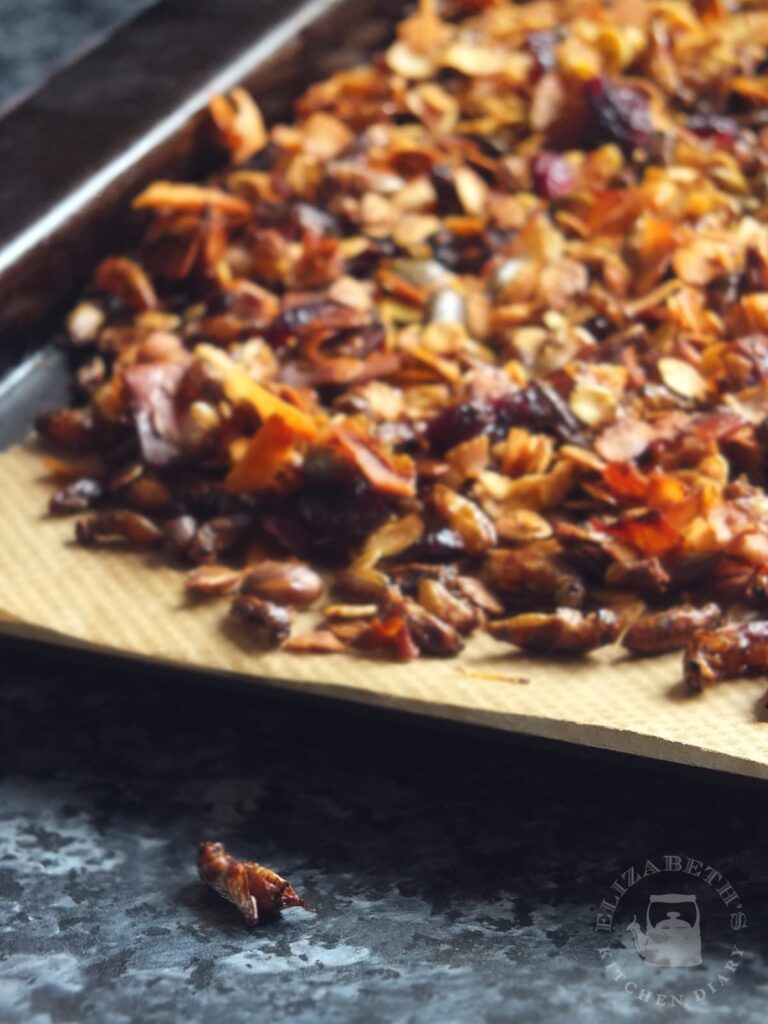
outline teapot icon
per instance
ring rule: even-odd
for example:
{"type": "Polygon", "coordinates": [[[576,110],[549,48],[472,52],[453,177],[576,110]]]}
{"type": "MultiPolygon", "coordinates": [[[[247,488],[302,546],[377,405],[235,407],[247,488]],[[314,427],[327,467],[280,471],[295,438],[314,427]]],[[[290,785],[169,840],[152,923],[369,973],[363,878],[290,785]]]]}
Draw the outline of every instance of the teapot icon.
{"type": "Polygon", "coordinates": [[[642,930],[635,915],[626,930],[632,934],[638,954],[649,965],[664,967],[693,967],[702,963],[699,909],[695,894],[661,894],[650,895],[646,915],[646,932],[642,930]]]}

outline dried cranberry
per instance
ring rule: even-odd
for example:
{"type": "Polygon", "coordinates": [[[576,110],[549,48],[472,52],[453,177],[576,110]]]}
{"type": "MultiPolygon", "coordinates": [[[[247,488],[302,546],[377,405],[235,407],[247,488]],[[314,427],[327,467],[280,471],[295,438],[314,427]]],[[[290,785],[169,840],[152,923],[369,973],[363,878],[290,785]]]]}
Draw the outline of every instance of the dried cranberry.
{"type": "Polygon", "coordinates": [[[295,549],[323,563],[340,564],[347,559],[350,551],[358,547],[386,518],[391,506],[386,497],[375,491],[364,481],[356,480],[351,483],[310,485],[303,488],[298,495],[291,498],[291,507],[280,511],[286,517],[283,525],[286,535],[290,534],[295,549]]]}
{"type": "Polygon", "coordinates": [[[209,481],[181,480],[178,486],[177,491],[182,508],[202,517],[222,514],[224,510],[223,505],[228,497],[225,493],[221,484],[217,482],[209,481]]]}
{"type": "Polygon", "coordinates": [[[441,216],[460,215],[464,212],[458,197],[454,183],[454,170],[450,165],[438,164],[432,169],[432,181],[438,200],[438,209],[441,216]]]}
{"type": "Polygon", "coordinates": [[[699,137],[713,140],[717,145],[728,145],[737,137],[739,130],[738,123],[732,118],[725,115],[710,113],[698,113],[689,116],[686,122],[686,127],[699,137]]]}
{"type": "Polygon", "coordinates": [[[488,260],[489,256],[489,248],[486,238],[481,235],[477,236],[458,236],[445,229],[440,229],[429,240],[434,258],[448,269],[457,273],[466,274],[478,273],[488,260]]]}
{"type": "MultiPolygon", "coordinates": [[[[490,134],[486,135],[467,133],[466,137],[474,143],[480,153],[492,159],[496,159],[508,155],[509,151],[509,141],[501,134],[494,135],[490,134]]],[[[478,167],[478,170],[481,174],[484,170],[487,176],[489,173],[487,169],[478,167]]]]}
{"type": "Polygon", "coordinates": [[[271,170],[279,152],[278,147],[270,141],[256,154],[249,159],[248,166],[251,170],[267,171],[271,170]]]}
{"type": "Polygon", "coordinates": [[[542,197],[548,199],[555,199],[572,191],[574,184],[574,176],[570,165],[561,154],[544,150],[537,154],[532,160],[532,171],[535,191],[542,197]]]}
{"type": "Polygon", "coordinates": [[[346,262],[346,272],[352,276],[367,279],[374,275],[380,261],[393,258],[398,253],[398,246],[389,238],[383,238],[370,240],[365,250],[346,262]]]}
{"type": "Polygon", "coordinates": [[[487,404],[478,401],[461,403],[442,412],[427,425],[426,437],[436,451],[441,452],[487,431],[493,440],[502,440],[513,426],[524,426],[536,432],[549,432],[571,442],[581,439],[581,429],[566,403],[550,383],[538,382],[522,389],[512,390],[487,404]]]}
{"type": "Polygon", "coordinates": [[[340,234],[340,225],[338,219],[332,214],[316,205],[304,202],[293,204],[259,202],[255,208],[254,220],[259,229],[271,228],[279,232],[289,239],[298,240],[304,231],[310,231],[316,234],[340,234]]]}
{"type": "Polygon", "coordinates": [[[296,211],[292,206],[284,203],[278,203],[258,202],[254,208],[254,221],[251,230],[258,231],[273,229],[289,239],[296,240],[299,236],[299,226],[296,211]]]}
{"type": "Polygon", "coordinates": [[[427,427],[426,436],[433,447],[438,451],[445,451],[483,432],[489,423],[489,410],[485,405],[478,402],[464,402],[449,408],[431,420],[427,427]]]}
{"type": "Polygon", "coordinates": [[[511,427],[525,425],[531,429],[542,430],[551,425],[551,410],[541,399],[540,392],[531,386],[526,388],[510,392],[492,402],[492,434],[494,438],[503,439],[511,427]]]}
{"type": "Polygon", "coordinates": [[[747,248],[745,255],[745,268],[743,278],[743,290],[748,293],[755,292],[764,292],[768,286],[768,265],[759,249],[750,244],[747,248]]]}
{"type": "Polygon", "coordinates": [[[569,442],[576,442],[582,439],[581,428],[566,403],[551,384],[542,381],[516,391],[512,391],[491,403],[493,416],[491,434],[494,439],[503,439],[511,427],[524,426],[534,432],[543,432],[552,433],[569,442]]]}
{"type": "Polygon", "coordinates": [[[605,75],[585,82],[584,91],[593,119],[594,144],[615,143],[625,149],[649,144],[654,136],[648,97],[640,90],[631,86],[618,84],[605,75]]]}
{"type": "Polygon", "coordinates": [[[736,273],[727,273],[716,277],[707,285],[707,299],[714,311],[721,315],[725,315],[734,304],[738,302],[744,289],[744,278],[742,274],[736,273]]]}
{"type": "Polygon", "coordinates": [[[617,329],[615,323],[606,316],[601,314],[597,314],[583,323],[583,328],[589,332],[595,340],[599,342],[607,339],[617,329]]]}
{"type": "Polygon", "coordinates": [[[310,325],[326,311],[330,304],[335,308],[335,304],[320,301],[298,305],[285,309],[262,333],[264,337],[271,346],[278,351],[285,349],[289,342],[301,329],[310,325]]]}
{"type": "Polygon", "coordinates": [[[211,298],[207,305],[207,311],[209,315],[214,316],[223,315],[229,312],[236,301],[237,295],[235,291],[220,291],[211,298]]]}
{"type": "Polygon", "coordinates": [[[736,354],[744,357],[752,363],[755,371],[755,384],[758,380],[763,381],[768,380],[768,352],[765,347],[764,334],[751,334],[734,340],[732,349],[736,354]]]}
{"type": "Polygon", "coordinates": [[[766,454],[766,461],[768,461],[768,417],[766,417],[755,427],[755,439],[766,454]]]}

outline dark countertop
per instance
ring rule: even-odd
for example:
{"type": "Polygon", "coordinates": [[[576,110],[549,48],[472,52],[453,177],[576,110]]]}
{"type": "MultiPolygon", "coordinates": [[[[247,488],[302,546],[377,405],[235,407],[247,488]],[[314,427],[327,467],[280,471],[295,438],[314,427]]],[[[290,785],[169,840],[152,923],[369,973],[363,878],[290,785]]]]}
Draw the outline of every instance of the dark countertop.
{"type": "MultiPolygon", "coordinates": [[[[0,1019],[4,1024],[220,1022],[436,1024],[459,1022],[732,1021],[737,1024],[763,1021],[768,983],[766,930],[768,790],[761,785],[522,741],[260,693],[223,690],[165,672],[30,652],[7,642],[0,644],[0,1019]],[[196,881],[194,858],[198,841],[219,838],[241,856],[257,859],[286,875],[319,912],[291,911],[275,924],[249,932],[232,908],[196,881]],[[634,912],[643,928],[650,894],[695,894],[700,905],[703,966],[654,968],[637,956],[626,929],[634,912]],[[691,856],[720,871],[739,894],[682,872],[651,874],[622,897],[610,934],[595,932],[596,914],[617,875],[650,859],[663,868],[665,855],[691,856]],[[652,1004],[653,993],[685,995],[690,1010],[652,1004]],[[747,928],[733,931],[728,913],[746,914],[747,928]]],[[[0,103],[142,2],[36,1],[4,4],[0,103]]]]}
{"type": "Polygon", "coordinates": [[[149,5],[154,0],[3,0],[0,9],[2,29],[0,33],[0,112],[38,86],[43,79],[87,50],[93,48],[105,35],[149,5]]]}
{"type": "MultiPolygon", "coordinates": [[[[43,655],[31,660],[4,646],[1,711],[0,888],[4,902],[0,938],[0,1018],[7,1024],[62,1022],[304,1022],[642,1021],[683,1017],[638,1001],[609,980],[597,950],[609,943],[642,984],[693,989],[714,978],[730,942],[717,909],[699,890],[706,966],[674,970],[647,966],[628,948],[623,926],[607,939],[594,933],[596,908],[623,869],[669,853],[689,854],[716,866],[738,890],[750,923],[739,940],[746,955],[726,989],[693,1011],[703,1021],[761,1022],[768,983],[765,936],[767,797],[764,787],[548,748],[537,749],[506,737],[442,729],[389,717],[216,688],[190,678],[43,655]],[[286,875],[319,912],[290,911],[277,923],[249,931],[232,907],[195,880],[195,847],[202,838],[219,839],[243,856],[259,859],[286,875]]],[[[660,882],[652,888],[665,892],[688,888],[660,882]]]]}

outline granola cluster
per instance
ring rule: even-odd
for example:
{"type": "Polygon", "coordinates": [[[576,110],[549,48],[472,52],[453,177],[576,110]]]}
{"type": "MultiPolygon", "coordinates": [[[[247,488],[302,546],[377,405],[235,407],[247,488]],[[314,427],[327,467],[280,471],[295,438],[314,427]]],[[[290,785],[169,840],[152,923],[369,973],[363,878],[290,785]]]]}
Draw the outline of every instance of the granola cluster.
{"type": "Polygon", "coordinates": [[[768,602],[768,16],[764,0],[533,0],[421,0],[385,53],[310,87],[297,103],[295,121],[267,129],[255,102],[242,89],[212,101],[211,118],[230,165],[204,185],[157,181],[134,201],[147,220],[141,251],[101,262],[89,294],[68,318],[78,401],[39,420],[39,433],[68,452],[48,465],[68,480],[52,502],[54,512],[89,512],[76,526],[80,542],[158,545],[193,566],[186,584],[195,595],[230,595],[233,616],[267,644],[298,651],[372,651],[398,658],[456,654],[478,628],[526,650],[578,654],[618,640],[638,655],[685,647],[686,676],[693,686],[766,669],[758,618],[768,602]],[[311,633],[294,631],[293,609],[313,606],[321,621],[311,633]]]}

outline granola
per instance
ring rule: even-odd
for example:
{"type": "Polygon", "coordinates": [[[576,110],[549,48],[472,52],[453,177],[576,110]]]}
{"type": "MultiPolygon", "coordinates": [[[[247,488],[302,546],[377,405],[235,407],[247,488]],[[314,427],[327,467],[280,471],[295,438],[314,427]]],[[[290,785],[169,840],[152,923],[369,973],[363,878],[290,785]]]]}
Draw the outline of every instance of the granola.
{"type": "MultiPolygon", "coordinates": [[[[147,221],[140,250],[103,260],[68,322],[76,402],[39,418],[38,431],[58,454],[47,465],[63,480],[51,512],[88,514],[76,524],[80,542],[153,545],[190,567],[189,593],[231,600],[234,617],[263,640],[296,651],[367,651],[400,659],[457,654],[478,628],[525,649],[582,653],[626,635],[627,649],[642,654],[689,645],[684,672],[693,686],[762,668],[762,654],[741,664],[736,634],[768,604],[768,109],[768,13],[762,0],[532,0],[420,0],[384,54],[314,85],[296,102],[294,122],[267,127],[254,100],[242,88],[211,102],[214,131],[230,162],[206,184],[155,181],[133,203],[147,221]],[[293,608],[318,608],[312,632],[295,634],[293,608]]],[[[763,627],[752,622],[751,651],[763,627]]]]}

